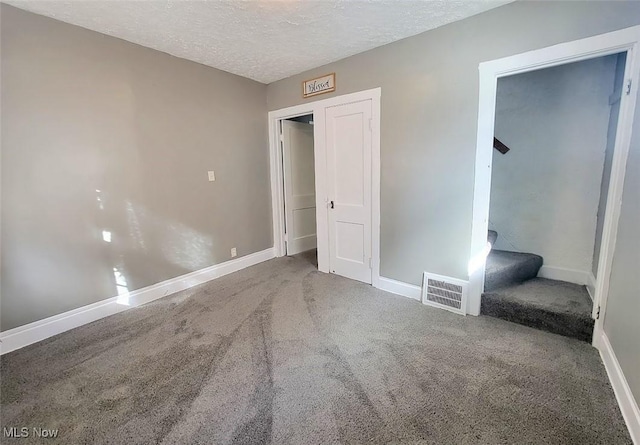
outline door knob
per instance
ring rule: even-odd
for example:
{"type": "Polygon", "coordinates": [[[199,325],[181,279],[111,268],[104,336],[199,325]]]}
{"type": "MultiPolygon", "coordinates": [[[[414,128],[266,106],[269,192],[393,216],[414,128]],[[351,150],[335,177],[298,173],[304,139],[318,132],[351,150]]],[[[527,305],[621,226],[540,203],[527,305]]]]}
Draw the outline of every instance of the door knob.
{"type": "Polygon", "coordinates": [[[334,201],[330,201],[330,208],[333,209],[334,209],[334,201]]]}

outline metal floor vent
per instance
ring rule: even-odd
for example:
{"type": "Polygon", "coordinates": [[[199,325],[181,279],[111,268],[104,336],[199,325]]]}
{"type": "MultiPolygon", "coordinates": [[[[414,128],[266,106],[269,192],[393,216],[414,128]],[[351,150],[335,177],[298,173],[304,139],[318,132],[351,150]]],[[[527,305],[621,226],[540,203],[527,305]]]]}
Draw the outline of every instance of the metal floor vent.
{"type": "Polygon", "coordinates": [[[466,315],[466,306],[468,282],[452,278],[429,273],[425,272],[423,277],[422,296],[422,303],[451,311],[459,314],[466,315]]]}

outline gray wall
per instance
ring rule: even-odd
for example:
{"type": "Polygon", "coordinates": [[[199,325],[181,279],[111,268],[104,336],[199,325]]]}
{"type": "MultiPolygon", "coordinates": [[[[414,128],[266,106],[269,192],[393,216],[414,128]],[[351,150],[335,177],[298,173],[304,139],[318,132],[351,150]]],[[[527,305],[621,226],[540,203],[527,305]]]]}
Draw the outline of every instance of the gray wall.
{"type": "Polygon", "coordinates": [[[423,270],[466,279],[470,247],[473,186],[478,100],[478,63],[634,25],[640,24],[640,2],[516,2],[506,6],[285,79],[268,86],[268,108],[273,110],[305,102],[300,93],[300,81],[331,72],[336,72],[337,91],[322,98],[378,87],[382,87],[381,106],[381,272],[383,276],[419,285],[423,270]]]}
{"type": "Polygon", "coordinates": [[[610,111],[609,98],[613,92],[617,55],[613,55],[498,79],[495,126],[495,136],[512,149],[503,155],[494,150],[492,174],[490,214],[490,228],[499,232],[496,249],[535,253],[543,257],[545,266],[576,270],[587,276],[591,273],[596,229],[596,217],[599,201],[610,111]]]}
{"type": "MultiPolygon", "coordinates": [[[[610,283],[604,328],[634,396],[636,401],[640,402],[640,272],[640,111],[637,106],[634,121],[634,131],[626,171],[620,217],[610,283]]],[[[640,88],[638,91],[637,104],[640,104],[640,88]]]]}
{"type": "Polygon", "coordinates": [[[266,86],[259,83],[106,36],[2,5],[1,10],[2,178],[1,329],[5,330],[116,295],[114,268],[123,274],[130,291],[230,259],[230,249],[236,246],[240,257],[272,246],[266,118],[266,86]],[[102,230],[112,231],[112,243],[103,242],[102,230]],[[207,182],[207,169],[216,171],[216,182],[207,182]]]}
{"type": "Polygon", "coordinates": [[[602,239],[602,234],[604,222],[604,216],[606,208],[614,149],[616,138],[617,127],[620,107],[620,100],[624,78],[624,74],[626,59],[626,53],[622,53],[617,56],[615,77],[614,82],[614,94],[616,100],[611,104],[611,108],[607,133],[607,140],[602,178],[601,182],[600,195],[597,214],[596,231],[592,264],[592,274],[597,278],[597,272],[602,239]]]}

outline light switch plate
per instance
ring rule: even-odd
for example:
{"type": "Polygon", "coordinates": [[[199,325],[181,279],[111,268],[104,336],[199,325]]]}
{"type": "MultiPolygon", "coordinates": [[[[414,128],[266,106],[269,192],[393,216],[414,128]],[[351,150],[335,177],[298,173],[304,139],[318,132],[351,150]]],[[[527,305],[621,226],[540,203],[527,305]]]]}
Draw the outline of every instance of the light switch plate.
{"type": "Polygon", "coordinates": [[[237,251],[235,247],[231,249],[231,257],[236,257],[237,255],[237,251]]]}
{"type": "Polygon", "coordinates": [[[214,171],[208,171],[208,180],[211,182],[215,181],[215,175],[214,171]]]}

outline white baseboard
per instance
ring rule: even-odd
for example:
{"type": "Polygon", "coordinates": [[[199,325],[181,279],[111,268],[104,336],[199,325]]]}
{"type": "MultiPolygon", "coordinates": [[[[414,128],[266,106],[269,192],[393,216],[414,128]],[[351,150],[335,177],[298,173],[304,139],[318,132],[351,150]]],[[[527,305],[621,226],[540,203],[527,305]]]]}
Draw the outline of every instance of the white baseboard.
{"type": "Polygon", "coordinates": [[[380,277],[378,280],[377,287],[382,290],[399,295],[414,299],[420,301],[421,299],[421,287],[403,282],[383,277],[380,277]]]}
{"type": "Polygon", "coordinates": [[[8,330],[0,333],[0,354],[5,354],[69,330],[100,319],[192,287],[265,261],[275,257],[273,248],[268,249],[215,265],[136,290],[123,295],[110,298],[25,325],[8,330]]]}
{"type": "Polygon", "coordinates": [[[610,381],[623,416],[634,444],[640,445],[640,411],[623,372],[617,359],[610,343],[605,333],[601,331],[597,345],[610,381]]]}
{"type": "Polygon", "coordinates": [[[545,266],[543,265],[538,273],[538,277],[562,281],[583,285],[588,285],[590,282],[590,278],[591,272],[587,272],[583,271],[551,266],[545,266]]]}

